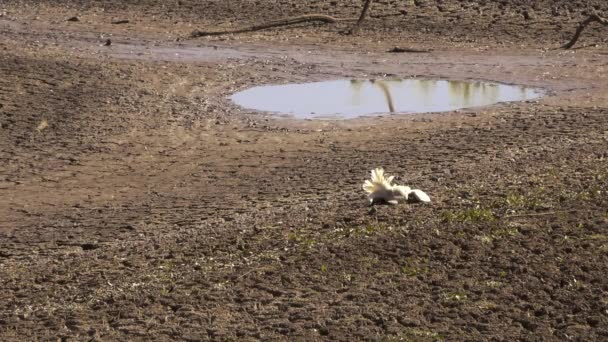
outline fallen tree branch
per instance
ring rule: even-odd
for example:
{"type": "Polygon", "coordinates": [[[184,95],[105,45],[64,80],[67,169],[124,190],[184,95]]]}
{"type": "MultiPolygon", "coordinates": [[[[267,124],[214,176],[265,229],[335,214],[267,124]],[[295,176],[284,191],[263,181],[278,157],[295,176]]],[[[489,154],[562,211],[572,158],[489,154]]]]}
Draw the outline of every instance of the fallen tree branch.
{"type": "Polygon", "coordinates": [[[391,49],[386,52],[393,53],[428,53],[432,52],[432,49],[425,49],[407,48],[395,47],[391,49]]]}
{"type": "Polygon", "coordinates": [[[230,30],[220,31],[206,31],[196,30],[191,33],[190,37],[192,38],[208,36],[216,36],[228,34],[235,34],[258,31],[271,28],[290,25],[307,22],[314,22],[333,23],[356,20],[349,18],[336,18],[331,16],[320,14],[311,14],[278,20],[263,24],[255,25],[247,27],[230,30]]]}
{"type": "Polygon", "coordinates": [[[350,34],[354,34],[358,33],[361,24],[364,20],[373,0],[364,0],[367,2],[365,2],[359,17],[356,23],[355,24],[348,33],[350,34]]]}
{"type": "Polygon", "coordinates": [[[592,22],[597,22],[605,26],[608,26],[608,19],[604,18],[600,16],[596,13],[592,13],[589,17],[580,23],[574,35],[570,41],[562,46],[561,48],[565,49],[569,49],[574,46],[583,30],[592,22]]]}

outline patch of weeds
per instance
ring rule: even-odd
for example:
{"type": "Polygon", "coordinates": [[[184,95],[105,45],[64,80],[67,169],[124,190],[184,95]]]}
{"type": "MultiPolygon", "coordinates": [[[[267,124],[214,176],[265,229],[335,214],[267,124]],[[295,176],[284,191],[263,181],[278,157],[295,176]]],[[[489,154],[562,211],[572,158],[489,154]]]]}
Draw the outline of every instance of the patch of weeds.
{"type": "Polygon", "coordinates": [[[348,273],[343,273],[342,276],[343,281],[347,283],[351,283],[352,281],[352,275],[348,273]]]}
{"type": "Polygon", "coordinates": [[[492,243],[494,239],[490,236],[486,235],[477,235],[479,236],[475,236],[475,238],[484,244],[490,244],[492,243]]]}
{"type": "Polygon", "coordinates": [[[512,237],[517,235],[519,234],[519,230],[517,228],[513,227],[508,227],[510,228],[503,228],[497,229],[492,231],[491,235],[492,239],[497,240],[504,238],[512,237]]]}
{"type": "MultiPolygon", "coordinates": [[[[502,286],[504,284],[501,282],[493,280],[490,280],[486,282],[486,285],[491,288],[497,288],[502,286]]],[[[502,278],[506,277],[506,273],[505,271],[504,276],[501,275],[502,278]]]]}
{"type": "Polygon", "coordinates": [[[376,256],[367,256],[359,259],[360,264],[366,268],[370,268],[380,263],[380,261],[378,257],[376,256]]]}
{"type": "Polygon", "coordinates": [[[328,266],[326,264],[322,264],[321,267],[321,272],[323,273],[327,273],[328,269],[328,266]]]}
{"type": "Polygon", "coordinates": [[[556,218],[560,221],[567,221],[569,216],[567,212],[557,212],[556,214],[556,218]]]}
{"type": "Polygon", "coordinates": [[[280,261],[280,259],[279,255],[275,252],[271,250],[268,250],[263,252],[258,255],[259,260],[264,261],[271,262],[280,261]]]}
{"type": "Polygon", "coordinates": [[[448,210],[447,211],[443,211],[441,214],[442,221],[445,222],[450,223],[455,222],[458,220],[458,216],[455,211],[448,210]]]}
{"type": "Polygon", "coordinates": [[[383,233],[392,230],[392,227],[386,226],[382,224],[369,224],[363,227],[357,227],[346,229],[337,229],[331,232],[331,236],[338,239],[342,238],[359,237],[367,237],[383,233]]]}
{"type": "Polygon", "coordinates": [[[160,291],[160,294],[163,296],[165,296],[169,295],[170,291],[170,289],[164,286],[163,286],[160,291]]]}
{"type": "Polygon", "coordinates": [[[316,245],[316,241],[312,238],[304,235],[297,232],[290,232],[288,236],[288,240],[297,244],[308,248],[312,248],[316,245]]]}
{"type": "Polygon", "coordinates": [[[505,200],[506,204],[511,207],[521,207],[525,205],[526,203],[526,199],[523,195],[510,193],[511,194],[508,194],[505,200]]]}
{"type": "Polygon", "coordinates": [[[165,261],[160,264],[156,270],[150,273],[150,274],[155,281],[162,284],[173,284],[176,276],[174,269],[176,265],[170,261],[165,261]]]}
{"type": "Polygon", "coordinates": [[[386,227],[383,225],[376,225],[368,224],[364,229],[364,233],[367,235],[372,235],[379,232],[386,230],[386,227]]]}
{"type": "Polygon", "coordinates": [[[442,220],[447,223],[458,222],[466,223],[489,222],[495,220],[495,218],[491,210],[487,208],[481,208],[477,207],[475,208],[471,208],[460,210],[448,210],[441,213],[442,220]]]}
{"type": "Polygon", "coordinates": [[[217,290],[225,290],[230,284],[231,283],[227,280],[225,281],[224,281],[213,284],[213,288],[217,290]]]}
{"type": "Polygon", "coordinates": [[[540,208],[543,208],[548,206],[547,200],[550,198],[546,188],[542,186],[534,188],[524,194],[515,194],[509,193],[505,199],[506,206],[512,209],[521,209],[523,208],[532,210],[540,208]]]}
{"type": "Polygon", "coordinates": [[[588,235],[587,238],[592,240],[601,241],[608,241],[608,235],[604,234],[591,234],[593,235],[588,235]]]}
{"type": "Polygon", "coordinates": [[[547,171],[547,175],[554,179],[558,179],[559,173],[557,169],[556,168],[552,168],[548,170],[547,171]]]}
{"type": "Polygon", "coordinates": [[[576,193],[575,198],[578,201],[590,201],[592,198],[592,192],[588,191],[583,191],[576,193]]]}
{"type": "Polygon", "coordinates": [[[562,190],[559,195],[559,201],[562,202],[568,201],[589,202],[600,200],[602,196],[602,189],[597,186],[593,186],[585,190],[579,192],[567,190],[562,190]]]}
{"type": "Polygon", "coordinates": [[[476,306],[480,309],[485,310],[493,310],[497,308],[499,306],[495,303],[490,301],[483,300],[476,302],[476,306]]]}
{"type": "Polygon", "coordinates": [[[420,261],[414,260],[411,258],[405,258],[405,265],[400,268],[401,273],[408,277],[414,277],[418,275],[427,273],[429,270],[428,266],[420,266],[420,264],[428,264],[428,260],[424,260],[420,261]]]}
{"type": "Polygon", "coordinates": [[[367,237],[376,235],[393,229],[382,224],[371,224],[371,223],[363,227],[358,227],[337,231],[342,237],[346,238],[355,237],[355,238],[362,237],[367,237]]]}
{"type": "Polygon", "coordinates": [[[601,187],[596,185],[594,185],[590,187],[585,191],[584,190],[585,195],[584,196],[591,198],[589,199],[594,201],[597,200],[601,200],[603,191],[601,187]]]}
{"type": "Polygon", "coordinates": [[[499,276],[502,278],[506,278],[508,274],[507,272],[503,270],[504,271],[500,271],[499,276]]]}
{"type": "Polygon", "coordinates": [[[401,273],[409,277],[414,277],[420,274],[423,274],[429,271],[428,270],[427,268],[423,268],[411,266],[404,266],[402,267],[401,268],[401,273]]]}
{"type": "Polygon", "coordinates": [[[448,292],[450,293],[445,293],[442,295],[444,300],[446,301],[453,302],[462,302],[467,300],[468,299],[468,295],[464,292],[448,292]]]}

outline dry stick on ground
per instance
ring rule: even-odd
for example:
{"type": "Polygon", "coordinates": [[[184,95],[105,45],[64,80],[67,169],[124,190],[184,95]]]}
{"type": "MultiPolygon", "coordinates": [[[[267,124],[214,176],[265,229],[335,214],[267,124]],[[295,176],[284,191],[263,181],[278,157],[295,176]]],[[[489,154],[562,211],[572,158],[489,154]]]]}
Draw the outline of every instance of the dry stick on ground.
{"type": "Polygon", "coordinates": [[[407,48],[395,47],[391,49],[386,52],[393,53],[428,53],[432,51],[432,49],[425,49],[407,48]]]}
{"type": "Polygon", "coordinates": [[[350,34],[355,34],[359,31],[361,23],[363,22],[370,7],[373,0],[366,0],[360,15],[357,21],[350,31],[350,34]]]}
{"type": "Polygon", "coordinates": [[[569,49],[574,46],[583,30],[587,27],[590,23],[595,21],[605,26],[608,26],[608,19],[602,17],[595,13],[592,13],[589,17],[580,23],[574,35],[570,41],[562,46],[561,48],[565,49],[569,49]]]}
{"type": "Polygon", "coordinates": [[[232,30],[220,31],[206,31],[196,30],[191,33],[192,38],[208,36],[215,36],[229,34],[234,34],[258,31],[270,28],[290,25],[307,22],[314,22],[316,21],[326,23],[334,23],[348,21],[352,21],[355,19],[347,18],[336,18],[331,16],[320,14],[311,14],[288,18],[257,25],[232,30]]]}
{"type": "Polygon", "coordinates": [[[543,216],[557,215],[559,214],[574,213],[580,211],[578,210],[572,209],[574,210],[555,211],[536,213],[527,213],[521,214],[507,215],[502,217],[503,219],[520,218],[530,217],[543,216]]]}

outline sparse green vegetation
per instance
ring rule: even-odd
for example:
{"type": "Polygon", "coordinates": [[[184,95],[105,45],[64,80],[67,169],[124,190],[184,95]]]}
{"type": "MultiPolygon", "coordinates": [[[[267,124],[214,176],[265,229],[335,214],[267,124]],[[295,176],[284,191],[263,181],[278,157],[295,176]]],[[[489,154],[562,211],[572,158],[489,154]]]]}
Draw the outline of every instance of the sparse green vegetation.
{"type": "Polygon", "coordinates": [[[510,207],[520,207],[524,206],[526,202],[526,198],[522,195],[518,194],[508,194],[506,198],[506,204],[510,207]]]}
{"type": "Polygon", "coordinates": [[[288,234],[288,240],[297,244],[305,247],[309,249],[314,247],[315,246],[317,242],[312,238],[301,233],[302,232],[295,231],[288,234]]]}
{"type": "Polygon", "coordinates": [[[420,274],[426,273],[428,270],[429,269],[416,267],[410,266],[404,266],[402,267],[401,268],[401,272],[405,275],[409,277],[414,277],[420,274]]]}
{"type": "MultiPolygon", "coordinates": [[[[608,10],[607,0],[539,1],[373,1],[378,17],[367,22],[356,37],[339,34],[352,26],[353,1],[176,1],[104,1],[104,12],[84,1],[12,1],[0,8],[4,39],[0,40],[0,192],[0,289],[0,341],[75,340],[224,340],[457,341],[537,339],[603,339],[608,297],[604,283],[608,250],[608,68],[605,46],[589,46],[606,38],[601,28],[589,30],[584,48],[564,54],[543,49],[570,31],[585,9],[608,10]],[[335,83],[351,105],[366,105],[367,85],[390,111],[390,96],[428,97],[439,89],[473,104],[478,92],[485,98],[501,97],[498,81],[521,84],[521,96],[531,91],[547,97],[433,114],[380,114],[352,120],[310,112],[320,120],[256,111],[233,102],[232,94],[248,88],[341,79],[356,76],[353,84],[335,83]],[[340,20],[330,26],[305,25],[236,37],[193,41],[184,36],[198,23],[221,31],[307,13],[330,15],[340,20]],[[427,205],[400,201],[397,205],[369,205],[361,184],[377,166],[396,176],[393,183],[427,191],[433,201],[427,205]],[[390,93],[378,87],[404,84],[415,79],[415,90],[390,93]],[[441,75],[457,78],[446,85],[441,75]]],[[[291,99],[276,93],[263,101],[274,105],[291,99]]],[[[322,102],[297,92],[307,103],[322,102]]]]}
{"type": "Polygon", "coordinates": [[[377,233],[386,230],[386,228],[385,226],[381,224],[377,224],[375,225],[369,224],[363,229],[365,235],[372,235],[375,233],[377,233]]]}
{"type": "Polygon", "coordinates": [[[505,228],[499,228],[492,231],[491,236],[492,240],[497,240],[518,235],[520,233],[519,232],[518,228],[514,227],[507,227],[505,228]]]}
{"type": "Polygon", "coordinates": [[[468,297],[467,293],[459,291],[457,292],[453,292],[443,293],[442,297],[444,301],[453,302],[460,302],[465,301],[469,298],[468,297]]]}
{"type": "Polygon", "coordinates": [[[443,341],[447,338],[445,335],[440,333],[418,328],[408,328],[392,336],[385,336],[380,339],[380,341],[387,342],[398,342],[396,341],[414,342],[443,341]]]}
{"type": "Polygon", "coordinates": [[[505,207],[512,210],[519,210],[526,209],[531,210],[550,205],[547,202],[547,196],[545,187],[539,186],[528,191],[524,194],[518,193],[508,193],[502,202],[503,203],[499,202],[493,206],[498,207],[505,207]]]}
{"type": "Polygon", "coordinates": [[[472,208],[460,210],[450,210],[442,212],[441,215],[443,221],[449,223],[457,222],[466,223],[489,222],[494,220],[495,218],[491,210],[487,208],[472,208]]]}
{"type": "Polygon", "coordinates": [[[314,248],[321,243],[321,244],[334,242],[342,239],[349,238],[368,237],[388,232],[392,230],[392,227],[376,223],[370,223],[364,226],[349,228],[342,228],[318,234],[312,234],[309,232],[305,232],[302,230],[292,230],[287,236],[288,241],[297,245],[310,249],[314,248]]]}
{"type": "Polygon", "coordinates": [[[427,273],[429,270],[428,264],[428,260],[416,260],[412,258],[407,258],[404,260],[405,264],[400,268],[400,272],[408,277],[414,277],[418,275],[427,273]]]}
{"type": "Polygon", "coordinates": [[[360,258],[359,262],[360,264],[361,265],[366,268],[370,268],[373,267],[379,263],[380,261],[378,257],[378,256],[373,255],[375,256],[367,256],[360,258]]]}
{"type": "Polygon", "coordinates": [[[477,307],[483,310],[492,310],[498,307],[498,306],[496,303],[485,300],[480,300],[482,301],[478,301],[476,304],[477,307]]]}
{"type": "MultiPolygon", "coordinates": [[[[497,288],[503,285],[503,283],[498,281],[492,280],[490,280],[486,282],[486,285],[491,288],[497,288]]],[[[502,277],[506,277],[506,271],[502,277]]]]}
{"type": "Polygon", "coordinates": [[[485,235],[476,236],[476,238],[480,241],[485,244],[489,244],[493,242],[493,238],[491,236],[485,235]]]}
{"type": "Polygon", "coordinates": [[[351,274],[343,272],[342,275],[342,280],[347,283],[348,283],[352,282],[353,278],[351,274]]]}

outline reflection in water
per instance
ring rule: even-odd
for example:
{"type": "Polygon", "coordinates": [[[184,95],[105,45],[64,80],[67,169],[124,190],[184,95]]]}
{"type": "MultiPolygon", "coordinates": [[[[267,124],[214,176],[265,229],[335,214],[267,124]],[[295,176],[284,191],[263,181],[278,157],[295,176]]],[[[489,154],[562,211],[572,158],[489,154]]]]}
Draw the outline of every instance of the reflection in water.
{"type": "Polygon", "coordinates": [[[543,96],[540,91],[529,88],[488,82],[406,79],[386,79],[382,80],[341,80],[335,81],[255,87],[235,94],[231,97],[234,102],[244,107],[258,110],[288,114],[298,118],[352,118],[364,115],[384,113],[390,112],[409,113],[436,112],[476,106],[483,106],[501,102],[527,100],[543,96]]]}
{"type": "Polygon", "coordinates": [[[385,82],[386,81],[379,80],[381,81],[373,81],[371,82],[378,86],[383,93],[387,102],[389,110],[391,113],[395,112],[395,108],[393,102],[390,92],[389,88],[385,82]]]}

